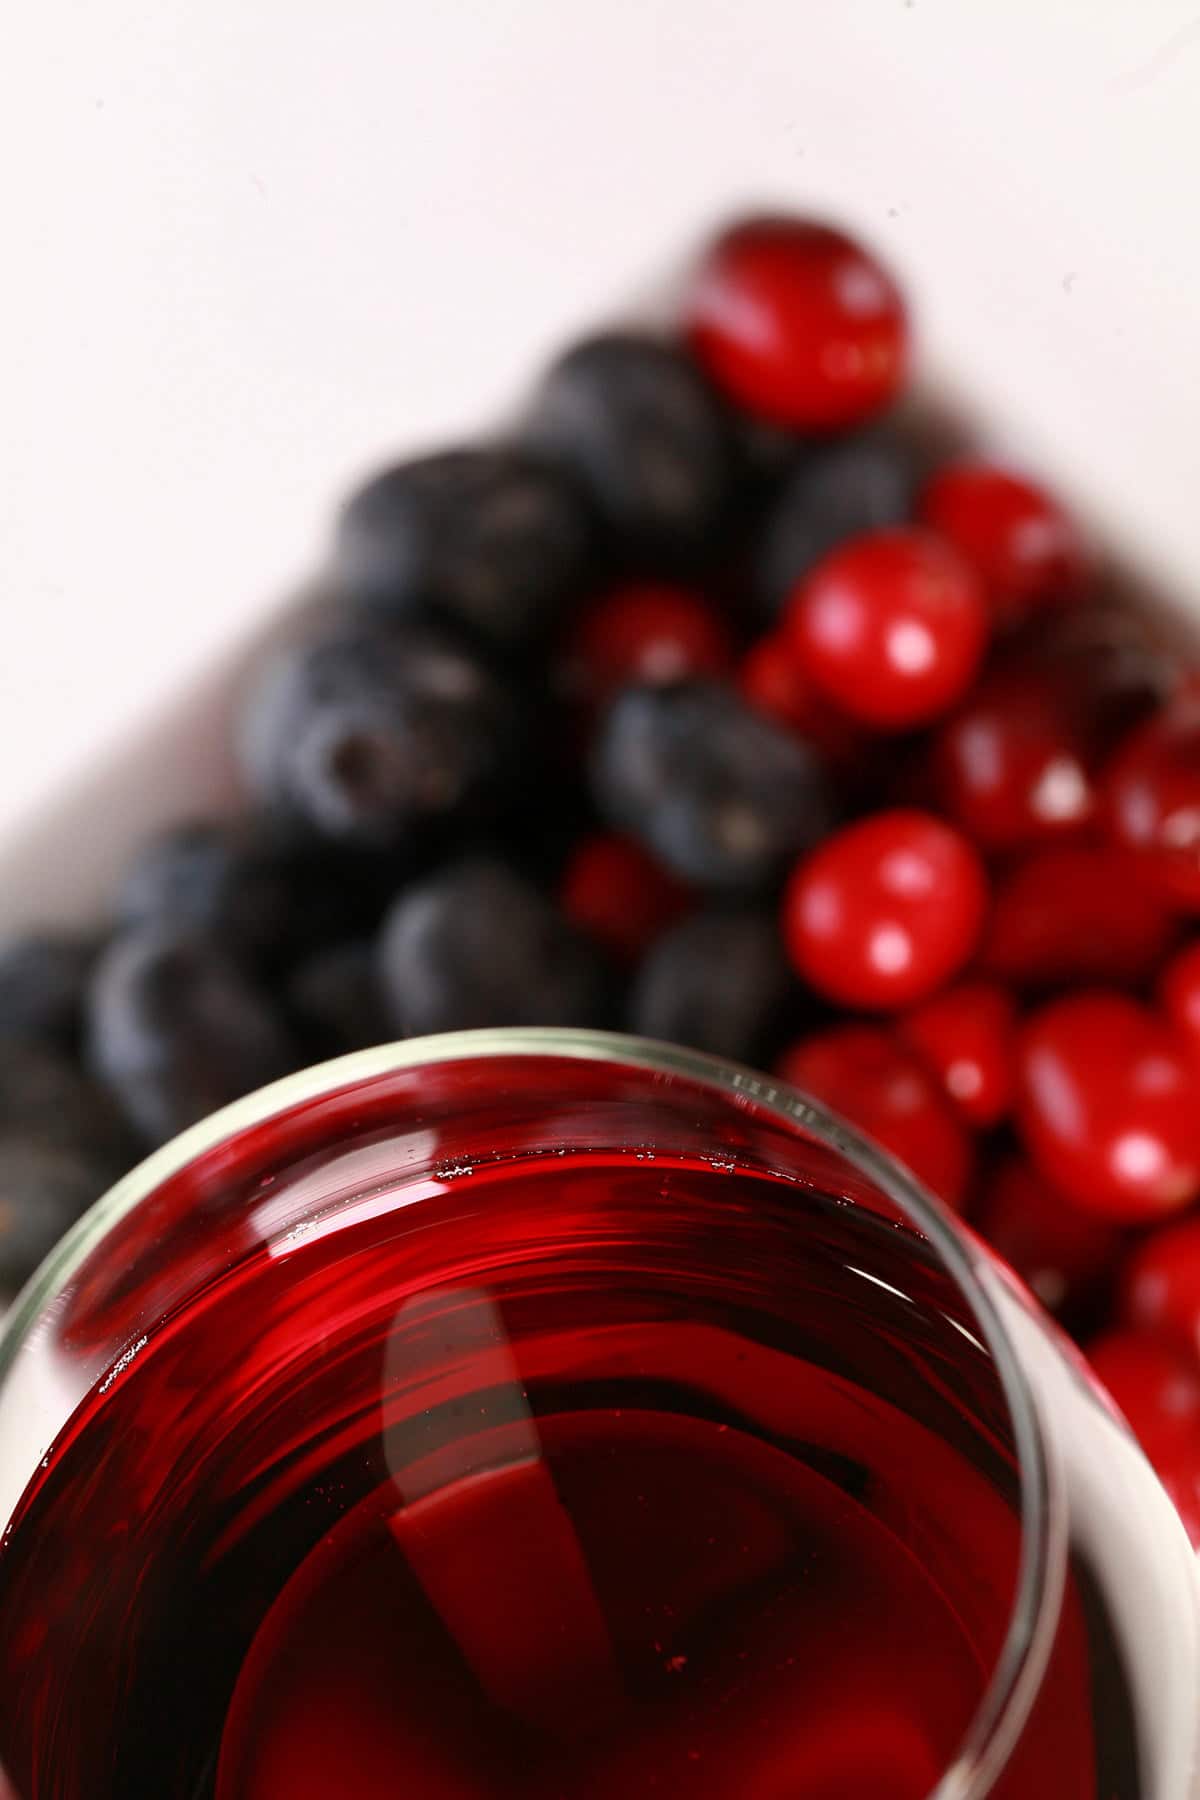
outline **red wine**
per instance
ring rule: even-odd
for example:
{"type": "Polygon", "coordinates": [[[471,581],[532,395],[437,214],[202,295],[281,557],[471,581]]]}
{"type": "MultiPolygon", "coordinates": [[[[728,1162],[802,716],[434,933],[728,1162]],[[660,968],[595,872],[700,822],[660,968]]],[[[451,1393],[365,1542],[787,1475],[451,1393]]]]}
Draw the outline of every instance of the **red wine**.
{"type": "MultiPolygon", "coordinates": [[[[221,1273],[128,1351],[82,1403],[25,1496],[0,1555],[0,1759],[22,1800],[465,1800],[494,1795],[566,1800],[669,1794],[701,1800],[923,1800],[952,1760],[1000,1656],[1012,1605],[1021,1537],[1016,1453],[1000,1378],[962,1295],[923,1238],[896,1220],[704,1159],[574,1154],[444,1169],[412,1205],[371,1183],[270,1243],[250,1231],[221,1273]]],[[[1098,1792],[1086,1713],[1096,1677],[1095,1633],[1073,1593],[1033,1737],[1046,1783],[997,1791],[1088,1800],[1098,1792]]]]}

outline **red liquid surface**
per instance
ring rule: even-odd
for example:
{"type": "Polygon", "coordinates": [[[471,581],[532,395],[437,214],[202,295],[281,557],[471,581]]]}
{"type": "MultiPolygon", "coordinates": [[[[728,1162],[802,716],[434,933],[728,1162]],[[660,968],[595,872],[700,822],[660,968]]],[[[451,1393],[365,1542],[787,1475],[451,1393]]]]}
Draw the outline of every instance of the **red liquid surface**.
{"type": "MultiPolygon", "coordinates": [[[[0,1759],[22,1800],[473,1800],[485,1796],[588,1800],[659,1794],[706,1800],[923,1800],[952,1760],[995,1666],[1009,1621],[1020,1541],[1015,1462],[1001,1387],[964,1302],[923,1241],[903,1227],[794,1188],[700,1162],[581,1156],[530,1160],[436,1183],[413,1208],[377,1190],[277,1243],[251,1247],[88,1397],[31,1488],[0,1556],[0,1759]]],[[[1087,1723],[1097,1646],[1070,1614],[1035,1737],[1038,1774],[997,1793],[1071,1800],[1138,1792],[1099,1782],[1087,1723]]]]}

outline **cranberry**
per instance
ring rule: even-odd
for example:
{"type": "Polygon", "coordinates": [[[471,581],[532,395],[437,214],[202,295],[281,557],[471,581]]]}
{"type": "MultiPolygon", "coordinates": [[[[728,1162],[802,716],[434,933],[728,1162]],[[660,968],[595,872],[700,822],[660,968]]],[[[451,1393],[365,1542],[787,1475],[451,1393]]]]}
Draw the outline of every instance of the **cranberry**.
{"type": "Polygon", "coordinates": [[[1092,1341],[1087,1349],[1092,1368],[1152,1459],[1184,1447],[1191,1447],[1200,1465],[1200,1366],[1174,1346],[1150,1333],[1133,1329],[1112,1329],[1092,1341]]]}
{"type": "Polygon", "coordinates": [[[817,685],[850,716],[878,729],[902,729],[923,724],[941,715],[964,696],[975,675],[985,648],[987,624],[983,592],[973,572],[952,549],[929,533],[913,528],[890,528],[862,535],[827,556],[795,590],[783,622],[803,668],[817,685]]]}
{"type": "Polygon", "coordinates": [[[970,955],[979,936],[987,901],[986,877],[977,854],[961,834],[930,815],[917,810],[895,809],[853,824],[832,835],[795,868],[783,904],[783,936],[794,967],[815,989],[838,1002],[866,1008],[901,1008],[926,998],[957,973],[970,955]]]}
{"type": "Polygon", "coordinates": [[[690,900],[685,887],[659,865],[636,842],[617,834],[595,834],[578,842],[561,877],[559,900],[566,917],[580,930],[594,938],[621,961],[635,961],[658,935],[686,911],[690,900]]]}
{"type": "Polygon", "coordinates": [[[1179,951],[1162,972],[1159,981],[1160,1000],[1169,1017],[1200,1054],[1200,940],[1195,940],[1179,951]]]}
{"type": "Polygon", "coordinates": [[[1192,1543],[1200,1548],[1200,1365],[1170,1344],[1142,1330],[1112,1330],[1093,1341],[1087,1350],[1095,1372],[1124,1414],[1179,1513],[1192,1543]]]}
{"type": "Polygon", "coordinates": [[[986,678],[955,714],[940,727],[931,752],[932,775],[943,806],[987,849],[1001,851],[1032,846],[1040,841],[1078,833],[1094,815],[1095,797],[1083,741],[1050,683],[1027,670],[1004,669],[986,678]]]}
{"type": "Polygon", "coordinates": [[[1124,1240],[1119,1227],[1079,1208],[1049,1185],[1028,1160],[1014,1154],[997,1165],[985,1187],[975,1221],[990,1245],[1019,1274],[1043,1305],[1053,1312],[1065,1312],[1094,1296],[1115,1266],[1124,1240]]]}
{"type": "Polygon", "coordinates": [[[842,763],[852,759],[858,743],[854,725],[831,704],[802,671],[790,643],[780,631],[760,638],[746,653],[739,672],[739,685],[744,698],[758,711],[796,731],[811,742],[831,761],[842,763]]]}
{"type": "Polygon", "coordinates": [[[1120,1314],[1129,1324],[1173,1338],[1180,1347],[1200,1356],[1200,1214],[1162,1228],[1143,1240],[1127,1261],[1121,1280],[1120,1314]]]}
{"type": "Polygon", "coordinates": [[[1020,1129],[1032,1157],[1047,1178],[1088,1211],[1131,1223],[1146,1221],[1184,1207],[1200,1192],[1200,1081],[1176,1032],[1153,1012],[1123,994],[1097,990],[1069,995],[1046,1006],[1030,1020],[1022,1035],[1018,1063],[1020,1129]]]}
{"type": "Polygon", "coordinates": [[[629,683],[665,683],[700,675],[722,676],[730,670],[734,657],[731,635],[723,619],[707,599],[687,589],[661,584],[641,584],[618,587],[600,598],[584,612],[571,632],[562,663],[568,690],[595,704],[603,701],[629,683]]]}
{"type": "Polygon", "coordinates": [[[1136,983],[1155,967],[1168,946],[1174,925],[1164,901],[1137,881],[1134,858],[1124,852],[1102,846],[1066,845],[1037,851],[1015,867],[998,884],[980,963],[987,973],[1018,986],[1031,988],[1092,981],[1136,983]]]}
{"type": "Polygon", "coordinates": [[[1007,1115],[1012,1103],[1015,1085],[1016,1035],[1016,1004],[1007,991],[995,984],[982,981],[965,981],[928,1000],[898,1021],[898,1032],[938,1077],[947,1095],[969,1125],[981,1129],[991,1128],[1007,1115]]]}
{"type": "Polygon", "coordinates": [[[838,429],[860,423],[879,411],[896,395],[907,369],[908,331],[903,299],[888,273],[859,245],[837,230],[809,220],[772,217],[748,220],[721,235],[702,262],[686,304],[691,347],[712,380],[741,407],[764,418],[805,431],[838,429]]]}
{"type": "Polygon", "coordinates": [[[961,1208],[967,1189],[972,1162],[970,1137],[926,1067],[887,1031],[869,1025],[841,1024],[801,1040],[786,1050],[776,1066],[779,1076],[840,1113],[901,1160],[932,1191],[956,1209],[961,1208]]]}
{"type": "Polygon", "coordinates": [[[980,574],[997,619],[1010,623],[1043,604],[1068,602],[1078,597],[1084,584],[1087,563],[1076,527],[1050,494],[1012,471],[986,462],[962,461],[944,466],[927,482],[918,500],[919,518],[953,544],[980,574]]]}
{"type": "Polygon", "coordinates": [[[1137,853],[1146,877],[1169,899],[1191,910],[1200,910],[1200,687],[1188,685],[1167,709],[1129,735],[1106,770],[1102,791],[1102,808],[1112,840],[1137,853]]]}

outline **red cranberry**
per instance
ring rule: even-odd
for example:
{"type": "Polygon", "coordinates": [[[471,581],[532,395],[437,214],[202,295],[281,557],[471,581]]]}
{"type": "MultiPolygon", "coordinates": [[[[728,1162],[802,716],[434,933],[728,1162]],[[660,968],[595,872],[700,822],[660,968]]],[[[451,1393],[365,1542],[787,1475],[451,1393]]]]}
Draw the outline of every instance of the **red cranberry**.
{"type": "Polygon", "coordinates": [[[976,1217],[979,1230],[996,1252],[1013,1267],[1046,1308],[1061,1313],[1092,1297],[1115,1267],[1124,1239],[1120,1228],[1081,1209],[1051,1187],[1029,1162],[1015,1154],[998,1165],[985,1188],[976,1217]]]}
{"type": "Polygon", "coordinates": [[[1200,1215],[1195,1215],[1159,1230],[1143,1240],[1130,1257],[1123,1272],[1120,1302],[1121,1317],[1129,1324],[1172,1338],[1181,1348],[1189,1349],[1193,1355],[1200,1355],[1200,1215]]]}
{"type": "Polygon", "coordinates": [[[789,955],[798,972],[820,993],[845,1004],[872,1009],[907,1007],[932,994],[962,968],[977,942],[987,903],[986,877],[976,852],[957,830],[918,810],[895,809],[851,825],[832,835],[795,868],[784,898],[782,928],[789,955]]]}
{"type": "Polygon", "coordinates": [[[802,666],[816,684],[849,715],[877,729],[902,729],[923,724],[941,715],[964,696],[976,673],[985,647],[987,624],[982,590],[970,567],[933,535],[914,528],[891,528],[862,535],[826,557],[799,586],[788,605],[784,625],[802,666]]]}
{"type": "Polygon", "coordinates": [[[1050,684],[1027,671],[1003,670],[988,676],[955,714],[940,727],[931,752],[932,775],[943,805],[981,845],[997,851],[1028,847],[1041,841],[1077,834],[1094,815],[1095,797],[1083,742],[1050,684]]]}
{"type": "Polygon", "coordinates": [[[559,902],[566,915],[577,928],[592,937],[622,961],[635,961],[664,929],[682,916],[690,904],[686,888],[651,858],[638,844],[617,834],[595,834],[577,843],[560,880],[559,902]]]}
{"type": "Polygon", "coordinates": [[[1161,973],[1159,983],[1159,996],[1164,1009],[1172,1021],[1200,1054],[1200,940],[1195,940],[1178,952],[1161,973]]]}
{"type": "Polygon", "coordinates": [[[830,761],[845,762],[852,757],[857,747],[856,731],[850,721],[837,711],[800,668],[791,644],[779,631],[759,639],[744,655],[739,674],[739,686],[744,697],[756,710],[794,730],[815,745],[830,761]]]}
{"type": "Polygon", "coordinates": [[[1022,1034],[1018,1062],[1020,1130],[1032,1157],[1045,1176],[1084,1209],[1128,1223],[1148,1221],[1184,1207],[1200,1192],[1200,1081],[1178,1035],[1163,1019],[1125,995],[1093,990],[1068,996],[1047,1005],[1029,1021],[1022,1034]]]}
{"type": "Polygon", "coordinates": [[[571,632],[562,661],[568,689],[593,703],[602,702],[618,689],[630,683],[668,683],[694,676],[723,676],[735,661],[731,633],[718,612],[702,595],[683,588],[657,584],[640,584],[618,587],[599,598],[582,614],[571,632]]]}
{"type": "Polygon", "coordinates": [[[1081,982],[1136,983],[1154,969],[1170,942],[1173,926],[1166,904],[1137,880],[1134,860],[1128,853],[1102,846],[1079,845],[1047,848],[1028,857],[999,882],[980,961],[987,973],[1020,987],[1035,988],[1081,982]]]}
{"type": "Polygon", "coordinates": [[[1082,544],[1074,524],[1050,494],[1012,471],[989,463],[965,461],[944,466],[928,481],[919,498],[918,511],[922,521],[950,541],[981,576],[997,619],[1011,623],[1040,605],[1076,600],[1084,586],[1086,563],[1082,544]]]}
{"type": "Polygon", "coordinates": [[[886,1032],[873,1026],[844,1024],[803,1039],[784,1053],[777,1066],[780,1076],[840,1113],[900,1159],[932,1191],[954,1208],[962,1208],[972,1163],[970,1136],[923,1064],[886,1032]]]}
{"type": "Polygon", "coordinates": [[[909,336],[903,299],[888,273],[859,245],[835,229],[810,221],[777,217],[750,219],[718,238],[700,266],[686,304],[689,337],[694,352],[713,381],[747,412],[806,432],[844,428],[862,422],[885,407],[897,393],[906,372],[909,336]]]}
{"type": "Polygon", "coordinates": [[[1015,1087],[1016,1034],[1016,1005],[1007,991],[996,984],[980,981],[963,981],[928,1000],[898,1021],[898,1033],[937,1075],[947,1095],[969,1125],[985,1130],[997,1124],[1010,1111],[1015,1087]]]}
{"type": "Polygon", "coordinates": [[[1176,1508],[1193,1544],[1200,1548],[1200,1365],[1169,1343],[1141,1330],[1109,1330],[1089,1345],[1088,1353],[1093,1369],[1127,1419],[1176,1508]]]}
{"type": "Polygon", "coordinates": [[[1158,716],[1131,733],[1106,769],[1101,798],[1106,825],[1115,842],[1137,853],[1146,878],[1175,903],[1200,911],[1200,687],[1190,685],[1158,716]]]}
{"type": "Polygon", "coordinates": [[[1174,1346],[1148,1332],[1131,1329],[1108,1330],[1089,1344],[1087,1352],[1092,1368],[1151,1457],[1182,1444],[1192,1444],[1200,1462],[1200,1366],[1174,1346]]]}

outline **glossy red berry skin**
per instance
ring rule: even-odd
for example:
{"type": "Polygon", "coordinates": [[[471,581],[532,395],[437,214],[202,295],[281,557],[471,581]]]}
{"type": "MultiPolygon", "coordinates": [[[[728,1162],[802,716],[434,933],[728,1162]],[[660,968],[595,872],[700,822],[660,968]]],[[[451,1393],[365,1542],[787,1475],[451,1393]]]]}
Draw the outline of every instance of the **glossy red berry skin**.
{"type": "Polygon", "coordinates": [[[818,992],[842,1004],[874,1011],[915,1006],[948,982],[964,966],[979,938],[987,905],[987,881],[978,854],[959,832],[929,814],[913,809],[897,809],[874,815],[834,833],[796,867],[785,891],[782,916],[783,941],[796,971],[818,992]]]}
{"type": "Polygon", "coordinates": [[[803,671],[846,714],[877,730],[901,730],[923,725],[944,714],[964,697],[979,668],[987,639],[987,615],[982,589],[975,575],[950,547],[922,529],[899,527],[864,534],[826,556],[796,590],[788,604],[783,624],[803,671]]]}
{"type": "Polygon", "coordinates": [[[1104,772],[1101,794],[1103,819],[1112,841],[1137,854],[1145,878],[1176,906],[1200,912],[1200,688],[1189,684],[1163,712],[1133,732],[1120,747],[1104,772]]]}
{"type": "Polygon", "coordinates": [[[1116,1329],[1105,1332],[1089,1344],[1087,1353],[1094,1372],[1122,1413],[1179,1510],[1193,1543],[1200,1543],[1200,1364],[1168,1342],[1138,1329],[1116,1329]]]}
{"type": "Polygon", "coordinates": [[[954,545],[978,573],[985,586],[994,615],[1001,624],[1015,623],[1039,607],[1069,604],[1079,598],[1085,586],[1087,561],[1080,535],[1067,514],[1050,494],[1011,470],[987,462],[963,461],[945,465],[930,478],[918,499],[918,517],[954,545]]]}
{"type": "Polygon", "coordinates": [[[1120,1314],[1125,1323],[1172,1339],[1178,1347],[1200,1359],[1200,1213],[1166,1226],[1141,1241],[1130,1256],[1123,1270],[1120,1293],[1120,1314]]]}
{"type": "Polygon", "coordinates": [[[1018,1124],[1028,1152],[1044,1176],[1084,1210],[1125,1223],[1145,1223],[1178,1212],[1200,1193],[1200,1079],[1174,1028],[1149,1009],[1121,993],[1092,990],[1071,994],[1040,1009],[1023,1028],[1018,1055],[1018,1124]]]}
{"type": "Polygon", "coordinates": [[[1069,1314],[1101,1291],[1117,1263],[1125,1238],[1119,1227],[1080,1208],[1051,1187],[1026,1158],[1012,1154],[997,1166],[986,1183],[974,1218],[979,1230],[989,1244],[1020,1276],[1048,1311],[1069,1314]]]}
{"type": "Polygon", "coordinates": [[[1200,1056],[1200,939],[1190,943],[1177,953],[1161,972],[1158,991],[1161,1005],[1174,1024],[1188,1039],[1200,1056]]]}
{"type": "Polygon", "coordinates": [[[691,349],[711,379],[736,405],[760,418],[806,432],[839,430],[864,422],[893,400],[904,380],[908,359],[908,325],[902,296],[890,276],[862,246],[827,225],[801,219],[772,217],[746,220],[717,238],[699,267],[684,306],[691,349]]]}
{"type": "Polygon", "coordinates": [[[995,979],[1029,990],[1079,983],[1138,983],[1152,972],[1168,948],[1174,927],[1166,902],[1139,881],[1135,861],[1127,852],[1096,845],[1063,845],[1034,852],[998,881],[979,966],[995,979]]]}
{"type": "Polygon", "coordinates": [[[638,844],[618,834],[597,834],[579,841],[562,872],[558,899],[565,914],[577,928],[604,946],[614,957],[623,962],[634,962],[661,933],[687,911],[691,900],[685,887],[651,858],[638,844]]]}
{"type": "Polygon", "coordinates": [[[938,1078],[948,1098],[967,1124],[976,1129],[990,1129],[1008,1115],[1015,1092],[1017,1006],[1011,995],[998,984],[969,979],[948,988],[897,1020],[897,1034],[914,1050],[938,1078]]]}
{"type": "Polygon", "coordinates": [[[1052,684],[1027,670],[1006,669],[986,677],[955,713],[940,726],[931,749],[931,773],[941,804],[979,844],[991,851],[1004,852],[1080,835],[1095,815],[1095,793],[1084,742],[1052,684]]]}
{"type": "Polygon", "coordinates": [[[803,672],[790,643],[779,631],[758,639],[743,656],[737,681],[744,698],[758,711],[793,730],[816,746],[831,762],[846,763],[853,759],[862,739],[851,722],[831,704],[803,672]]]}
{"type": "Polygon", "coordinates": [[[718,611],[705,597],[691,590],[664,584],[632,584],[613,589],[591,604],[574,624],[561,659],[564,684],[571,695],[591,704],[602,704],[618,689],[630,683],[667,683],[694,676],[725,676],[735,664],[732,634],[718,611]]]}
{"type": "Polygon", "coordinates": [[[957,1210],[963,1206],[971,1172],[972,1150],[970,1136],[927,1068],[888,1032],[869,1025],[844,1024],[825,1030],[793,1045],[780,1059],[776,1071],[784,1079],[841,1114],[901,1160],[927,1188],[957,1210]]]}

